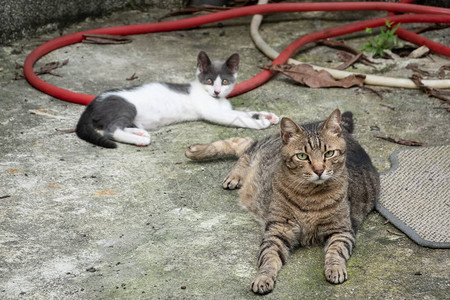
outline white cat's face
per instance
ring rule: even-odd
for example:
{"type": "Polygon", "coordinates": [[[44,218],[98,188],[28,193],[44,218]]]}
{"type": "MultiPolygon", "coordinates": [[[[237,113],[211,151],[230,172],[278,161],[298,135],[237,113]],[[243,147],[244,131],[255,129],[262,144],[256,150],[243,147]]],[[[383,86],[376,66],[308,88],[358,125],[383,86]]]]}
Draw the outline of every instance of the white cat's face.
{"type": "Polygon", "coordinates": [[[214,80],[210,78],[209,78],[204,82],[202,82],[202,85],[209,95],[216,98],[226,98],[231,92],[234,86],[235,79],[235,76],[233,82],[231,82],[227,79],[223,79],[219,74],[214,80]]]}
{"type": "Polygon", "coordinates": [[[239,54],[234,54],[224,62],[211,62],[208,56],[203,51],[199,53],[197,68],[197,80],[201,83],[205,90],[211,97],[218,98],[226,98],[231,92],[236,82],[238,69],[239,69],[239,54]]]}

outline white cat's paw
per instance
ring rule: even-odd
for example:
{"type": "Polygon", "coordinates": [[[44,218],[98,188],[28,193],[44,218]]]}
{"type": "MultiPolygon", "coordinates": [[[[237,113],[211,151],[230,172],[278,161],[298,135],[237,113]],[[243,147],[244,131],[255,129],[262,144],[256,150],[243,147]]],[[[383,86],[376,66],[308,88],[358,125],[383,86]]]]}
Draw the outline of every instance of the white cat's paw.
{"type": "Polygon", "coordinates": [[[264,129],[270,127],[271,123],[268,119],[263,118],[261,119],[255,119],[254,121],[256,125],[255,129],[264,129]]]}
{"type": "Polygon", "coordinates": [[[279,122],[279,117],[277,116],[273,113],[266,112],[264,111],[259,111],[261,112],[256,112],[252,113],[252,118],[257,119],[265,119],[269,121],[270,123],[270,125],[278,124],[279,122]]]}
{"type": "Polygon", "coordinates": [[[124,130],[125,132],[133,134],[138,136],[145,137],[150,137],[150,135],[146,130],[138,128],[124,128],[124,130]]]}
{"type": "Polygon", "coordinates": [[[151,142],[150,136],[144,137],[146,136],[136,136],[134,140],[134,144],[138,146],[144,147],[149,145],[151,142]]]}

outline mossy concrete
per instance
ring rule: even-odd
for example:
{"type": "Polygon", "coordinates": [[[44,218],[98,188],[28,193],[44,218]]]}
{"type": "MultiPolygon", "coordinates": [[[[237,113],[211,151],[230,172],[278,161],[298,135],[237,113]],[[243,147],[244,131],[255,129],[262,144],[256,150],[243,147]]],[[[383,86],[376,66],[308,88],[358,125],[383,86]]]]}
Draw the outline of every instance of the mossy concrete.
{"type": "MultiPolygon", "coordinates": [[[[110,150],[95,147],[64,131],[74,127],[84,107],[53,98],[33,88],[24,80],[14,80],[16,67],[40,41],[22,40],[0,50],[1,105],[0,116],[0,299],[257,299],[250,290],[250,284],[256,273],[256,258],[261,237],[261,228],[239,204],[237,191],[224,191],[219,184],[233,164],[231,159],[194,163],[184,157],[184,148],[193,143],[203,143],[234,136],[260,137],[279,131],[277,126],[261,131],[230,128],[199,122],[172,125],[152,132],[152,144],[144,148],[121,144],[118,149],[110,150]]],[[[323,249],[318,247],[296,249],[279,275],[275,291],[266,299],[445,299],[450,287],[449,250],[422,248],[402,235],[376,212],[370,214],[358,234],[354,253],[348,264],[349,280],[341,285],[331,285],[325,281],[323,273],[323,249]]],[[[241,53],[240,82],[260,72],[260,66],[270,62],[253,45],[248,34],[249,17],[190,30],[135,36],[132,43],[124,45],[96,45],[78,44],[55,51],[37,63],[36,69],[48,62],[70,59],[67,65],[53,72],[62,76],[43,75],[43,80],[74,91],[95,94],[107,89],[160,80],[183,82],[193,80],[197,52],[205,49],[213,59],[224,59],[234,52],[241,53]],[[138,79],[127,81],[135,73],[138,79]]],[[[356,123],[355,136],[369,153],[380,172],[389,169],[389,155],[401,146],[378,139],[373,135],[384,135],[436,144],[449,142],[450,117],[439,101],[416,90],[390,89],[380,98],[373,93],[359,88],[343,89],[312,89],[300,86],[279,75],[262,87],[231,100],[237,108],[270,111],[304,122],[325,118],[334,108],[353,111],[356,123]]],[[[338,24],[344,18],[338,13],[300,15],[272,15],[263,26],[263,36],[270,41],[278,40],[281,48],[299,35],[338,24]]],[[[122,24],[154,22],[168,11],[153,9],[146,12],[130,11],[115,13],[106,18],[85,21],[69,28],[64,33],[122,24]]],[[[332,50],[310,47],[296,56],[310,59],[317,63],[335,65],[340,63],[332,50]]],[[[414,60],[422,67],[434,71],[449,60],[433,55],[433,59],[414,60]]],[[[404,60],[396,60],[397,67],[386,74],[407,76],[412,71],[403,69],[404,60]]],[[[441,43],[450,33],[449,29],[426,34],[441,43]]],[[[350,43],[363,44],[364,37],[351,36],[350,43]]],[[[39,36],[39,40],[57,37],[56,33],[39,36]]],[[[353,14],[352,19],[367,18],[367,14],[353,14]]]]}

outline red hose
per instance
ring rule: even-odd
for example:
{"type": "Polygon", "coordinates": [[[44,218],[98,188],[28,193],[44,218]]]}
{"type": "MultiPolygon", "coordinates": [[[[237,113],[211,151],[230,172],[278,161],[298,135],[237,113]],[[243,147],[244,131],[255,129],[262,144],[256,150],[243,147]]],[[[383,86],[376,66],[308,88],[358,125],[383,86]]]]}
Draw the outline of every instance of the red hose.
{"type": "MultiPolygon", "coordinates": [[[[320,31],[303,36],[292,43],[272,62],[275,64],[284,63],[298,48],[310,42],[363,30],[367,27],[375,27],[384,25],[386,18],[392,22],[410,23],[414,22],[437,23],[450,23],[450,9],[409,4],[377,2],[356,2],[350,3],[343,2],[339,3],[283,3],[249,6],[191,18],[173,21],[113,27],[91,30],[70,34],[50,41],[34,49],[27,57],[24,64],[24,74],[31,85],[49,95],[67,101],[86,105],[96,96],[72,92],[52,85],[40,79],[33,71],[33,65],[43,56],[50,52],[65,46],[80,42],[84,39],[84,34],[97,34],[128,35],[178,30],[249,15],[282,12],[329,11],[380,10],[386,11],[415,13],[419,15],[408,15],[392,16],[359,22],[320,31]]],[[[245,93],[263,84],[274,75],[268,71],[264,71],[248,80],[236,85],[230,97],[245,93]]],[[[440,47],[431,50],[450,57],[450,48],[436,43],[440,47]]],[[[419,41],[417,36],[408,36],[411,42],[416,43],[424,42],[428,46],[428,40],[419,41]]]]}
{"type": "MultiPolygon", "coordinates": [[[[449,56],[447,53],[448,53],[448,47],[433,41],[425,38],[413,32],[404,29],[400,27],[395,32],[398,37],[402,39],[413,43],[419,46],[421,46],[426,45],[431,51],[449,56]]],[[[406,4],[411,3],[415,0],[401,0],[398,2],[406,4]]],[[[396,14],[395,13],[391,11],[388,14],[388,16],[392,16],[396,14]]]]}
{"type": "MultiPolygon", "coordinates": [[[[287,61],[294,52],[305,44],[319,40],[351,33],[362,30],[368,27],[371,28],[385,25],[385,21],[388,20],[391,22],[399,23],[425,22],[423,23],[435,22],[450,23],[450,16],[440,15],[400,15],[398,16],[392,16],[369,20],[345,25],[312,33],[299,38],[286,47],[272,63],[273,64],[281,64],[287,61]]],[[[241,94],[256,88],[268,81],[276,73],[266,70],[264,70],[257,75],[235,86],[235,87],[228,97],[233,97],[241,94]]],[[[437,44],[445,48],[448,57],[450,55],[450,47],[447,47],[437,44]]]]}

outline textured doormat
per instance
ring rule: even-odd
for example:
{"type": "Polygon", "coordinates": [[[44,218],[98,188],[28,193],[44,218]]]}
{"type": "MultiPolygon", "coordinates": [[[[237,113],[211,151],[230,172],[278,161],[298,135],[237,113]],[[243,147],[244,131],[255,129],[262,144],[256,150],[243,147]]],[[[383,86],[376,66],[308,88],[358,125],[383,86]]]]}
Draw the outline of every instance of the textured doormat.
{"type": "Polygon", "coordinates": [[[420,245],[435,248],[450,248],[450,145],[441,145],[417,148],[402,148],[391,155],[392,168],[381,174],[381,189],[380,198],[376,206],[377,210],[395,226],[420,245]]]}

